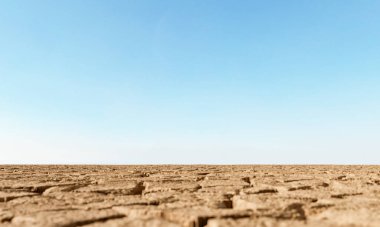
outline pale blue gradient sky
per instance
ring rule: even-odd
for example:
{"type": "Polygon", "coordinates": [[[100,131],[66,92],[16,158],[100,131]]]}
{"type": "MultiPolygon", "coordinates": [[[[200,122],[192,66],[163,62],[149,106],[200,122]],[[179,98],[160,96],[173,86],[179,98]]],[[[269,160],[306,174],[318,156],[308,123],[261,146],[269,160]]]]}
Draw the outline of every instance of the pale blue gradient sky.
{"type": "Polygon", "coordinates": [[[117,164],[168,163],[362,163],[380,164],[380,1],[346,1],[340,0],[298,1],[168,1],[114,1],[77,0],[55,1],[4,0],[0,2],[0,163],[113,163],[117,164]]]}

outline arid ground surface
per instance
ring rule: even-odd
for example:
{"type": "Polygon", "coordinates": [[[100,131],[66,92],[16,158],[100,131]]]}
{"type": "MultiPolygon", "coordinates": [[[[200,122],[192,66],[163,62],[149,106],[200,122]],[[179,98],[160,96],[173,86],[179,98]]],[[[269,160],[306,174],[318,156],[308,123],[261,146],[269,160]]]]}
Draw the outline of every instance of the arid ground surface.
{"type": "Polygon", "coordinates": [[[187,227],[206,226],[210,227],[227,226],[380,226],[380,166],[264,166],[260,165],[224,166],[185,165],[137,166],[102,166],[52,165],[48,166],[14,165],[0,166],[0,226],[134,226],[152,226],[187,227]]]}

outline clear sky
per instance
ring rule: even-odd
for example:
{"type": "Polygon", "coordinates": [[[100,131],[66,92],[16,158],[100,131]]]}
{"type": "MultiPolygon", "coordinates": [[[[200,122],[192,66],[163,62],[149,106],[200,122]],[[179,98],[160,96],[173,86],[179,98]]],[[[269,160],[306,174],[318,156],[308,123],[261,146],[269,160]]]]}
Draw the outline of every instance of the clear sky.
{"type": "Polygon", "coordinates": [[[74,0],[56,1],[2,0],[0,4],[0,163],[97,163],[134,164],[157,163],[218,163],[225,164],[248,163],[365,163],[380,164],[380,0],[262,1],[225,1],[199,0],[195,1],[93,0],[74,0]]]}

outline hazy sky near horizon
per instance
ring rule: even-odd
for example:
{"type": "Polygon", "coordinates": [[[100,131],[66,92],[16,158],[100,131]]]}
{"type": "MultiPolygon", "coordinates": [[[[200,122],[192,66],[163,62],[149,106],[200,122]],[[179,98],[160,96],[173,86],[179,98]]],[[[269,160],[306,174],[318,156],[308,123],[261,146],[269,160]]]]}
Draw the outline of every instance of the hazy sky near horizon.
{"type": "Polygon", "coordinates": [[[5,0],[0,2],[0,163],[97,163],[101,164],[194,163],[228,164],[245,163],[299,163],[380,164],[380,1],[374,0],[354,1],[332,0],[310,1],[202,1],[143,1],[106,1],[84,0],[49,1],[5,0]]]}

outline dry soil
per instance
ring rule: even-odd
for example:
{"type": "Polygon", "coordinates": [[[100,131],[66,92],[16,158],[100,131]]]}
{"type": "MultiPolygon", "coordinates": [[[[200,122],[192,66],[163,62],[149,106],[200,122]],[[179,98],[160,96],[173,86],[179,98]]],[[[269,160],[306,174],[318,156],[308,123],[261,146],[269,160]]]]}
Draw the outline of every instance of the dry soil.
{"type": "Polygon", "coordinates": [[[0,226],[60,226],[64,227],[79,226],[134,226],[157,227],[165,226],[174,227],[271,226],[380,226],[380,166],[309,166],[252,165],[226,166],[205,165],[115,166],[64,165],[34,166],[30,165],[2,165],[0,169],[0,226]]]}

